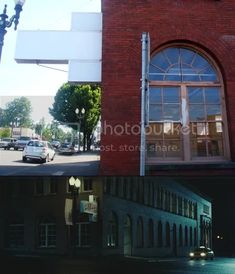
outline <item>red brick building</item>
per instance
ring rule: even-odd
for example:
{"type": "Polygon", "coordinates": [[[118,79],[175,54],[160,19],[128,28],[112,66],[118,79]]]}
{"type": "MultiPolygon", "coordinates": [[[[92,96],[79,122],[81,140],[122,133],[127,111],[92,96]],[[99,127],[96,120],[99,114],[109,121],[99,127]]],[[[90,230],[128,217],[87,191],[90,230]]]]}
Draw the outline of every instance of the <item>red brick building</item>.
{"type": "Polygon", "coordinates": [[[101,174],[108,175],[138,175],[140,171],[140,153],[139,149],[141,140],[140,128],[141,118],[141,36],[143,32],[149,33],[151,42],[150,52],[149,81],[149,124],[146,130],[146,145],[145,166],[146,174],[161,174],[169,169],[184,173],[205,169],[206,174],[209,168],[216,172],[234,174],[235,146],[235,24],[234,16],[235,6],[234,0],[199,0],[195,1],[171,0],[128,0],[124,1],[116,0],[102,0],[103,24],[103,52],[102,83],[103,92],[102,101],[102,122],[103,130],[101,152],[101,174]],[[185,134],[184,129],[189,129],[189,133],[185,134]]]}

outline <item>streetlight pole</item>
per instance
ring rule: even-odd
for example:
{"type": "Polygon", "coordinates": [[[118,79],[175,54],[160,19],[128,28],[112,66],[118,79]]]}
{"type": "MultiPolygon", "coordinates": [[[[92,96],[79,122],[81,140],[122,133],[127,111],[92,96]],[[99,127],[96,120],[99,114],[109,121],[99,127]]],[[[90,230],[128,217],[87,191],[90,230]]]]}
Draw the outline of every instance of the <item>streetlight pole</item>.
{"type": "Polygon", "coordinates": [[[69,182],[69,183],[71,190],[73,202],[72,207],[72,234],[71,245],[73,250],[72,251],[73,255],[75,255],[76,251],[76,228],[77,216],[77,212],[78,206],[77,206],[79,199],[79,193],[81,185],[81,182],[79,178],[75,179],[74,177],[70,177],[69,182]]]}
{"type": "Polygon", "coordinates": [[[7,5],[4,6],[3,12],[4,13],[0,14],[0,61],[1,63],[2,46],[3,48],[4,41],[4,37],[6,33],[7,33],[6,28],[10,28],[14,22],[14,30],[17,30],[17,26],[19,22],[20,14],[22,10],[22,6],[24,5],[25,1],[26,0],[15,0],[15,13],[8,21],[7,9],[7,5]]]}
{"type": "Polygon", "coordinates": [[[85,112],[85,110],[83,107],[80,111],[77,107],[75,110],[76,115],[77,113],[78,121],[78,129],[79,133],[78,142],[78,152],[80,152],[80,141],[81,133],[80,135],[81,131],[81,121],[84,116],[85,112]]]}

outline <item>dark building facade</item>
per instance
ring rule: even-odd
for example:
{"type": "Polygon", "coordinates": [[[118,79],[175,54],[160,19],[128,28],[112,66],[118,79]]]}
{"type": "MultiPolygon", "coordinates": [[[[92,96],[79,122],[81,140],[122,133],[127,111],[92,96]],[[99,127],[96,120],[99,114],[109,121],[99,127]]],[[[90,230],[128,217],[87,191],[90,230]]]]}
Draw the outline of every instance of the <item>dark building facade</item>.
{"type": "Polygon", "coordinates": [[[17,178],[1,178],[0,189],[0,251],[19,254],[55,254],[66,255],[70,254],[83,255],[114,255],[152,257],[177,256],[187,256],[189,251],[196,246],[202,245],[212,247],[212,205],[209,199],[204,197],[187,187],[171,179],[150,177],[143,178],[133,177],[83,178],[78,196],[73,196],[74,193],[69,185],[69,178],[38,177],[34,178],[27,177],[22,181],[17,178]],[[75,207],[68,206],[72,200],[75,207]]]}
{"type": "Polygon", "coordinates": [[[196,173],[195,166],[205,169],[210,165],[214,174],[219,170],[223,173],[234,174],[235,146],[234,140],[235,134],[234,90],[235,86],[235,38],[234,34],[235,24],[234,18],[235,4],[233,0],[220,1],[210,0],[187,1],[151,0],[144,1],[140,0],[114,1],[102,0],[103,22],[102,109],[102,124],[103,130],[101,160],[101,175],[139,175],[141,162],[140,155],[141,138],[144,138],[146,174],[159,174],[164,170],[170,170],[174,166],[177,171],[190,166],[190,171],[184,171],[190,174],[196,173]],[[147,126],[143,137],[140,132],[141,114],[141,100],[141,36],[144,31],[150,34],[150,57],[148,81],[150,87],[146,102],[149,108],[147,126]]]}

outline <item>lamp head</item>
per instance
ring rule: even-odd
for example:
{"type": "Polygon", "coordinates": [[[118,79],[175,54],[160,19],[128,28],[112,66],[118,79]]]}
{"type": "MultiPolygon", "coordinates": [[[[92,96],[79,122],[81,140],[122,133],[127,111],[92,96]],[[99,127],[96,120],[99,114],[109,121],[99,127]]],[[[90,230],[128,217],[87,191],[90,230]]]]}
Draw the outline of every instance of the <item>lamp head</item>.
{"type": "Polygon", "coordinates": [[[85,113],[85,109],[83,108],[82,107],[81,113],[84,114],[85,113]]]}
{"type": "Polygon", "coordinates": [[[15,0],[15,5],[20,5],[22,7],[24,5],[25,1],[26,0],[15,0]]]}
{"type": "Polygon", "coordinates": [[[79,180],[78,177],[75,181],[75,186],[76,188],[80,188],[81,184],[80,178],[79,180]]]}
{"type": "Polygon", "coordinates": [[[79,109],[77,107],[75,110],[76,115],[77,114],[79,113],[79,109]]]}
{"type": "Polygon", "coordinates": [[[76,185],[75,184],[75,180],[76,181],[74,177],[72,177],[74,176],[70,177],[69,181],[69,185],[72,186],[76,185]]]}

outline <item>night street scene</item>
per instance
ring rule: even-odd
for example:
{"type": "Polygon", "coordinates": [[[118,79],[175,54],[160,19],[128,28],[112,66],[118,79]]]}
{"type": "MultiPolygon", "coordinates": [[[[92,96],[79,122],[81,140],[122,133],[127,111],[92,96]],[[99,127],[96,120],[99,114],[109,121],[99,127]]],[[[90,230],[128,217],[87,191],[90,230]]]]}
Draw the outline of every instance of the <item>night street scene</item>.
{"type": "Polygon", "coordinates": [[[234,197],[235,190],[233,185],[235,180],[235,176],[227,177],[221,176],[201,177],[75,177],[0,177],[0,237],[1,265],[6,269],[4,273],[59,273],[63,274],[72,273],[142,273],[146,272],[151,273],[208,273],[229,274],[235,272],[235,224],[234,219],[231,215],[235,208],[234,197]],[[213,258],[203,249],[196,258],[196,251],[198,247],[209,248],[213,254],[213,258]]]}

